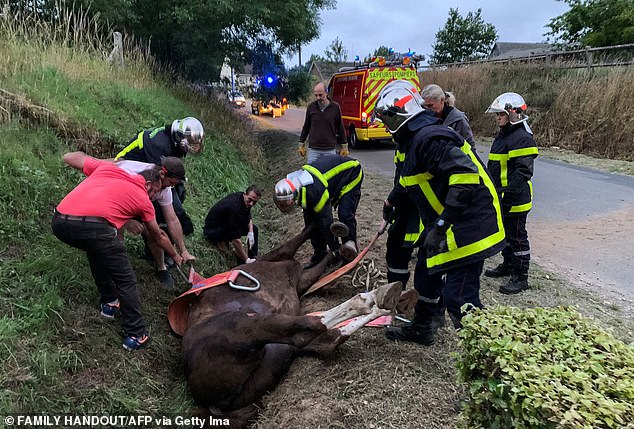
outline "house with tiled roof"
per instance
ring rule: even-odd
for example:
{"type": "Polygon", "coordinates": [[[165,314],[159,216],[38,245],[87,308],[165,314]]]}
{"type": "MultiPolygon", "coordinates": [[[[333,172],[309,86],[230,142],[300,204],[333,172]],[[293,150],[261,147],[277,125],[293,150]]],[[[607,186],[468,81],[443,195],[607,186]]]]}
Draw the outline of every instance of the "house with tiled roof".
{"type": "Polygon", "coordinates": [[[552,51],[553,46],[547,43],[535,43],[513,42],[496,42],[492,48],[490,54],[488,55],[488,59],[492,60],[520,58],[540,55],[544,55],[552,51]]]}

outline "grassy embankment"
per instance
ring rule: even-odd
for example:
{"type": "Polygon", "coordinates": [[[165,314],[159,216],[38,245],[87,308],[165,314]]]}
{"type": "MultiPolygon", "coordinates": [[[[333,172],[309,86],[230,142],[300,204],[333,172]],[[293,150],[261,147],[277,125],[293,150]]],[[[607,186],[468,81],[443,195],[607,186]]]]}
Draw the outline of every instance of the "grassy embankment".
{"type": "Polygon", "coordinates": [[[478,65],[469,67],[427,71],[420,74],[422,84],[437,83],[445,90],[454,92],[457,99],[457,106],[467,114],[475,135],[486,136],[489,142],[496,132],[495,120],[491,115],[483,112],[500,93],[511,91],[521,94],[529,105],[530,123],[539,146],[556,146],[583,154],[606,158],[634,161],[634,123],[631,119],[634,114],[634,105],[627,100],[634,100],[634,67],[613,67],[588,71],[584,69],[561,69],[532,65],[478,65]]]}
{"type": "Polygon", "coordinates": [[[122,336],[120,321],[106,322],[98,314],[98,295],[83,253],[58,241],[50,231],[51,210],[83,177],[61,163],[62,153],[80,148],[98,157],[112,156],[140,130],[169,123],[174,119],[192,115],[202,119],[207,132],[203,154],[185,159],[189,179],[186,205],[197,230],[187,241],[190,251],[204,261],[203,274],[221,271],[225,263],[224,257],[204,243],[200,233],[203,218],[211,204],[227,193],[244,189],[257,174],[262,158],[246,123],[237,123],[229,107],[214,99],[207,99],[170,85],[152,71],[152,61],[138,51],[126,52],[125,68],[111,67],[106,60],[110,45],[96,35],[96,24],[81,17],[65,16],[56,28],[21,17],[0,18],[0,134],[0,165],[3,185],[0,196],[0,416],[11,413],[72,414],[148,414],[153,416],[187,414],[192,404],[187,395],[179,360],[179,341],[169,333],[164,312],[172,296],[160,288],[151,265],[138,257],[143,244],[138,236],[125,238],[138,279],[144,317],[152,336],[151,348],[141,353],[127,353],[121,348],[122,336]]]}

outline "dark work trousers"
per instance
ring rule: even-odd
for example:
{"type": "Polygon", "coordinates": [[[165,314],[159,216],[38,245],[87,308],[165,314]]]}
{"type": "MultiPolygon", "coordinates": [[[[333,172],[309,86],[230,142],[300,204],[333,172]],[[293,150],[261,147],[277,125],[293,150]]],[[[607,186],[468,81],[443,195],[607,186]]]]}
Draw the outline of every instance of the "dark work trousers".
{"type": "MultiPolygon", "coordinates": [[[[248,232],[248,227],[241,231],[240,230],[240,235],[228,233],[221,225],[216,227],[204,227],[203,232],[206,239],[212,243],[227,242],[246,236],[248,232]]],[[[259,234],[257,226],[253,223],[254,245],[247,252],[249,258],[256,258],[258,255],[258,238],[259,234]]]]}
{"type": "Polygon", "coordinates": [[[79,220],[65,220],[62,215],[55,214],[52,223],[52,229],[55,236],[61,241],[71,246],[86,252],[91,272],[100,295],[100,303],[109,303],[119,298],[123,327],[126,335],[137,336],[143,335],[146,331],[145,324],[141,315],[139,294],[137,288],[136,277],[127,255],[124,243],[118,239],[116,229],[106,221],[100,222],[91,222],[79,220]]]}
{"type": "Polygon", "coordinates": [[[343,195],[343,196],[338,202],[338,214],[339,220],[347,226],[349,230],[348,237],[341,237],[342,244],[349,240],[353,241],[356,245],[357,241],[357,230],[356,211],[360,201],[361,193],[361,181],[355,188],[343,195]]]}
{"type": "Polygon", "coordinates": [[[387,265],[387,282],[401,281],[404,290],[410,277],[409,265],[414,249],[413,247],[404,247],[404,241],[406,230],[407,222],[403,222],[401,218],[397,218],[393,225],[389,228],[386,246],[386,252],[385,256],[387,265]]]}
{"type": "Polygon", "coordinates": [[[328,204],[328,207],[324,208],[321,213],[317,214],[312,210],[304,210],[303,214],[305,226],[313,225],[310,237],[311,244],[313,248],[315,260],[320,260],[326,255],[327,251],[326,246],[333,252],[339,249],[339,242],[330,231],[329,228],[333,218],[324,214],[323,210],[331,210],[328,204]]]}
{"type": "Polygon", "coordinates": [[[527,213],[522,214],[515,214],[511,216],[506,215],[503,219],[506,237],[506,247],[502,250],[502,255],[504,259],[504,263],[508,266],[512,274],[528,277],[530,258],[530,248],[526,226],[527,213]]]}
{"type": "Polygon", "coordinates": [[[478,308],[483,308],[480,299],[480,277],[483,267],[483,260],[451,269],[445,273],[440,273],[429,275],[426,266],[426,253],[422,247],[419,250],[414,279],[414,286],[420,296],[415,308],[414,323],[423,324],[430,321],[438,313],[442,295],[448,312],[456,328],[461,328],[460,321],[463,315],[460,309],[464,304],[469,303],[478,308]]]}

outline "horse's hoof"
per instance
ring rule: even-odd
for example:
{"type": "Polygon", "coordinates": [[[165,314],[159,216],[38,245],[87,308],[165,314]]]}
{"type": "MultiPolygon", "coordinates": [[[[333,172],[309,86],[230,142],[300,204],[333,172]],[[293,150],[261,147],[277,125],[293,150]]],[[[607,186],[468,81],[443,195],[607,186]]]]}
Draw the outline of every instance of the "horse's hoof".
{"type": "Polygon", "coordinates": [[[348,236],[349,232],[349,230],[347,226],[343,223],[338,221],[334,221],[330,226],[330,232],[336,237],[344,237],[348,236]]]}
{"type": "Polygon", "coordinates": [[[402,289],[402,282],[394,282],[384,285],[383,285],[376,289],[375,302],[378,307],[382,309],[386,309],[391,310],[395,308],[399,302],[402,289]]]}

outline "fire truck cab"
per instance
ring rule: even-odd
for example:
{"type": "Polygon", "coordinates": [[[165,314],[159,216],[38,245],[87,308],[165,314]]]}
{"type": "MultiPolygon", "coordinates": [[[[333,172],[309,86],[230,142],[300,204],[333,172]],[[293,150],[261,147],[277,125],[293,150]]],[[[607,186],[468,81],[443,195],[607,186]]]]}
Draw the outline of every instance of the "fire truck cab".
{"type": "Polygon", "coordinates": [[[328,92],[331,98],[340,105],[348,142],[351,148],[358,149],[368,142],[374,140],[391,140],[391,135],[385,128],[381,122],[374,120],[373,112],[376,101],[380,92],[386,84],[394,80],[404,80],[411,81],[420,89],[420,84],[415,65],[410,61],[410,57],[404,57],[403,60],[386,61],[383,57],[368,63],[361,63],[352,67],[344,67],[332,76],[328,86],[328,92]]]}

